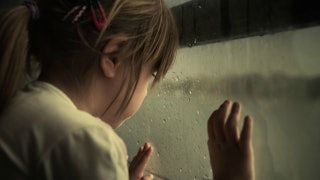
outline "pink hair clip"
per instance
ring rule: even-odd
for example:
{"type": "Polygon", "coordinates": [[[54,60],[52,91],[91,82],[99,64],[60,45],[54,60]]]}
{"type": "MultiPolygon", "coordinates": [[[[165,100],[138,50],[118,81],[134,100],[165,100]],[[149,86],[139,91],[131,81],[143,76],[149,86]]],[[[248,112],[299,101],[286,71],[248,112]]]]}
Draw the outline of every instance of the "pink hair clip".
{"type": "Polygon", "coordinates": [[[82,7],[79,5],[77,6],[76,6],[69,11],[62,19],[62,21],[64,21],[72,14],[76,11],[82,7]]]}
{"type": "Polygon", "coordinates": [[[82,6],[82,8],[79,4],[78,6],[76,6],[69,11],[63,18],[62,21],[65,21],[69,16],[75,12],[80,9],[80,10],[77,14],[72,21],[72,24],[75,24],[83,14],[85,11],[87,7],[88,6],[82,6]]]}
{"type": "MultiPolygon", "coordinates": [[[[95,26],[99,31],[101,31],[105,28],[107,27],[107,18],[105,14],[105,12],[102,5],[101,4],[98,0],[89,0],[90,4],[92,18],[95,26]],[[96,6],[98,9],[98,13],[96,13],[96,9],[95,11],[96,6]]],[[[78,21],[85,11],[86,11],[87,7],[86,5],[80,6],[82,5],[78,5],[71,9],[62,19],[62,21],[65,21],[66,19],[77,11],[79,11],[72,21],[72,24],[74,24],[78,21]]]]}
{"type": "Polygon", "coordinates": [[[101,4],[98,0],[90,0],[91,10],[93,20],[96,27],[99,31],[100,31],[107,27],[106,25],[107,23],[107,18],[105,14],[105,12],[101,4]],[[94,7],[95,5],[98,6],[99,14],[97,15],[94,7]]]}
{"type": "Polygon", "coordinates": [[[82,15],[85,11],[87,7],[86,6],[82,6],[81,10],[79,12],[75,17],[72,22],[73,24],[77,22],[78,20],[82,15]]]}

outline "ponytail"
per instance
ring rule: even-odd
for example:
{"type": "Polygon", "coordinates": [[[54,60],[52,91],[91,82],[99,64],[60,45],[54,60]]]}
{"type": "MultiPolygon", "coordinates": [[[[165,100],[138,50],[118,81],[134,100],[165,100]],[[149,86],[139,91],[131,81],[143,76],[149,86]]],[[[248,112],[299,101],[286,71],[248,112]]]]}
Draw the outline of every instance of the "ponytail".
{"type": "Polygon", "coordinates": [[[23,78],[25,74],[26,61],[28,52],[28,28],[30,16],[30,12],[26,6],[20,6],[1,12],[0,21],[1,26],[0,29],[0,111],[2,111],[8,102],[15,94],[21,86],[23,78]]]}

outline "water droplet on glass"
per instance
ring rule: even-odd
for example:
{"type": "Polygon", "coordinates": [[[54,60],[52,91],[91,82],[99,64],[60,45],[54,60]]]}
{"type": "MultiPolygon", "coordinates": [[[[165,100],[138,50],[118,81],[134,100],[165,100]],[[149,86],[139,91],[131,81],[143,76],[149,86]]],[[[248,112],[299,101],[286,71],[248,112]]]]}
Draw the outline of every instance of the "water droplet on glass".
{"type": "Polygon", "coordinates": [[[200,113],[200,110],[197,110],[197,115],[201,114],[200,113]]]}
{"type": "Polygon", "coordinates": [[[182,172],[182,168],[180,168],[179,170],[180,174],[182,172]]]}
{"type": "Polygon", "coordinates": [[[195,46],[191,43],[187,43],[187,46],[191,48],[191,47],[195,46]]]}
{"type": "Polygon", "coordinates": [[[192,93],[191,89],[189,92],[190,96],[192,93]]]}
{"type": "Polygon", "coordinates": [[[197,38],[194,38],[193,46],[194,45],[198,44],[197,43],[197,38]]]}
{"type": "Polygon", "coordinates": [[[209,178],[209,177],[206,173],[203,177],[204,180],[210,179],[209,178]]]}
{"type": "Polygon", "coordinates": [[[158,157],[160,157],[160,153],[158,151],[157,156],[158,157]]]}
{"type": "Polygon", "coordinates": [[[163,120],[164,125],[167,121],[167,119],[163,119],[163,120]]]}

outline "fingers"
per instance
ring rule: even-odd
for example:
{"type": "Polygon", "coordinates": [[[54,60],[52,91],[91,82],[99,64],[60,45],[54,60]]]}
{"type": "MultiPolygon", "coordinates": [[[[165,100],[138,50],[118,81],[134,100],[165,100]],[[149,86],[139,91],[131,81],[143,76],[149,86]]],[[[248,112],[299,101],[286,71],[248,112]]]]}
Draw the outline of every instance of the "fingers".
{"type": "Polygon", "coordinates": [[[139,164],[140,168],[144,171],[145,167],[146,169],[147,164],[149,161],[153,151],[153,149],[149,143],[145,143],[144,147],[140,154],[141,154],[140,162],[139,164]]]}
{"type": "Polygon", "coordinates": [[[231,102],[227,100],[219,107],[219,109],[213,112],[208,121],[207,128],[209,141],[215,141],[233,143],[237,143],[241,140],[245,143],[247,143],[251,141],[252,131],[252,120],[250,117],[246,117],[245,120],[243,129],[241,132],[241,137],[240,137],[238,128],[238,124],[240,119],[241,110],[241,106],[238,102],[232,103],[231,102]]]}
{"type": "Polygon", "coordinates": [[[213,141],[208,140],[207,144],[208,146],[209,155],[210,157],[210,162],[212,168],[213,166],[213,162],[214,158],[213,151],[213,141]]]}
{"type": "Polygon", "coordinates": [[[252,173],[254,169],[254,155],[252,143],[252,128],[253,130],[252,120],[249,116],[245,117],[243,127],[240,134],[238,128],[241,112],[241,108],[240,104],[236,102],[232,103],[229,101],[225,101],[219,108],[218,110],[214,111],[208,121],[208,134],[209,138],[208,143],[208,148],[210,157],[210,161],[213,173],[219,177],[223,175],[236,174],[241,171],[240,176],[245,175],[242,179],[248,179],[246,174],[250,174],[248,176],[252,177],[252,173]],[[229,172],[230,170],[236,173],[229,172]]]}
{"type": "Polygon", "coordinates": [[[233,143],[237,143],[239,140],[239,135],[238,128],[237,128],[240,117],[241,109],[241,107],[239,103],[235,102],[236,103],[233,103],[231,111],[226,123],[226,135],[227,141],[233,143]]]}
{"type": "Polygon", "coordinates": [[[151,147],[152,146],[148,143],[145,143],[144,146],[139,147],[138,151],[136,155],[131,163],[131,164],[135,165],[134,164],[140,161],[143,156],[145,156],[146,152],[148,152],[148,151],[151,147]]]}
{"type": "Polygon", "coordinates": [[[130,174],[131,179],[138,179],[142,178],[143,175],[147,165],[149,161],[153,151],[153,149],[149,143],[145,143],[144,146],[140,147],[137,154],[133,159],[131,163],[129,168],[130,174]]]}
{"type": "Polygon", "coordinates": [[[244,121],[244,125],[242,130],[241,133],[240,140],[240,144],[244,146],[245,147],[249,147],[251,145],[252,139],[253,125],[253,121],[251,117],[247,116],[246,116],[244,121]]]}
{"type": "Polygon", "coordinates": [[[225,126],[226,122],[230,109],[230,101],[225,101],[215,113],[213,113],[212,121],[213,129],[213,133],[215,140],[222,142],[223,142],[226,140],[225,133],[225,126]]]}
{"type": "Polygon", "coordinates": [[[214,117],[217,112],[215,110],[210,117],[207,123],[207,127],[208,137],[209,141],[213,141],[215,139],[214,135],[213,126],[214,117]]]}

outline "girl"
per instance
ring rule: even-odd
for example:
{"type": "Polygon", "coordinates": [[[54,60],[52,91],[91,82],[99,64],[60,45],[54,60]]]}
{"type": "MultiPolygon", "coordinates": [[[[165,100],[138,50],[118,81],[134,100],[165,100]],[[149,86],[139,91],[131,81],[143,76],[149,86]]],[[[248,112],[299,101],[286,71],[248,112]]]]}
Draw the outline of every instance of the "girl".
{"type": "MultiPolygon", "coordinates": [[[[26,2],[22,5],[2,12],[0,20],[1,27],[0,32],[0,69],[0,157],[1,179],[132,179],[152,179],[152,175],[143,175],[153,149],[148,143],[139,148],[138,154],[127,169],[127,154],[125,145],[113,130],[118,127],[138,110],[147,92],[148,83],[152,77],[152,86],[163,78],[173,63],[178,44],[178,33],[170,11],[161,0],[39,0],[39,2],[26,2]],[[33,59],[41,65],[41,71],[37,81],[29,83],[20,90],[25,72],[34,64],[33,59]]],[[[253,179],[251,140],[251,119],[247,118],[241,137],[238,138],[236,130],[240,106],[235,102],[229,116],[231,102],[227,101],[208,121],[209,147],[214,175],[222,179],[253,179]],[[233,159],[228,158],[231,152],[233,159]],[[229,137],[228,132],[234,132],[229,137]],[[237,146],[228,146],[233,143],[237,146]]]]}

